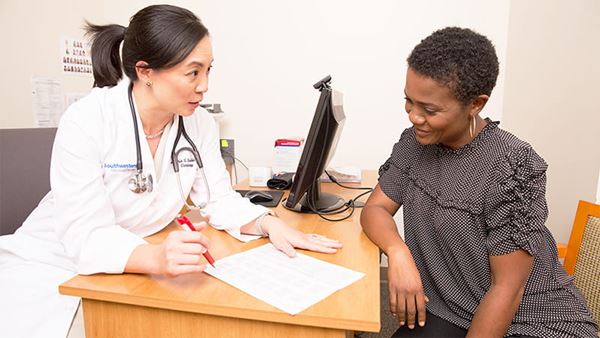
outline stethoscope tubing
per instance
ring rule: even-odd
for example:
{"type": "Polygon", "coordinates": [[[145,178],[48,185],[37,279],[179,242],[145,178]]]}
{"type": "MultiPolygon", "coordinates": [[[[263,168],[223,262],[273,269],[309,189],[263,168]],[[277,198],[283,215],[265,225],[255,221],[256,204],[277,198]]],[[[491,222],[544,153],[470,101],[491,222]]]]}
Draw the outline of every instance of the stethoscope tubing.
{"type": "Polygon", "coordinates": [[[136,151],[137,158],[136,159],[136,169],[138,174],[142,174],[143,170],[143,166],[141,154],[141,147],[139,139],[139,134],[136,113],[132,95],[133,86],[133,82],[129,84],[128,93],[128,98],[131,112],[133,121],[135,137],[136,151]]]}
{"type": "MultiPolygon", "coordinates": [[[[179,115],[178,128],[171,154],[172,166],[177,178],[179,191],[183,202],[187,208],[194,210],[203,209],[210,201],[210,189],[207,178],[205,174],[201,157],[194,142],[190,138],[185,129],[183,117],[179,115]],[[183,191],[180,177],[178,156],[182,151],[187,151],[192,154],[200,172],[207,189],[207,201],[199,206],[196,206],[192,201],[192,205],[188,204],[187,200],[183,191]],[[182,134],[191,147],[183,147],[177,150],[177,146],[181,137],[182,134]]],[[[128,92],[128,96],[133,122],[135,136],[136,152],[136,174],[134,179],[137,180],[136,185],[144,188],[132,192],[138,193],[152,190],[151,186],[147,190],[147,184],[144,179],[143,172],[143,165],[137,119],[136,112],[132,96],[133,82],[129,84],[128,92]],[[138,182],[142,179],[143,183],[138,182]]],[[[148,180],[152,182],[151,175],[148,180]]]]}

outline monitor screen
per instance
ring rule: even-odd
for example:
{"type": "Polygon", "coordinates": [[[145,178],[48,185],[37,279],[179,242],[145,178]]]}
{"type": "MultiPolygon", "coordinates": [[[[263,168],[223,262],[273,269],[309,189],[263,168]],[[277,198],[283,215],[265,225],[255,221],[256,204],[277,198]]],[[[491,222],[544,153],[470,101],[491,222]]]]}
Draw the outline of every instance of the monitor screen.
{"type": "Polygon", "coordinates": [[[341,93],[330,88],[331,76],[326,77],[313,86],[321,92],[304,148],[300,159],[289,195],[284,206],[289,209],[301,212],[312,212],[327,213],[344,207],[345,201],[338,196],[321,192],[319,179],[334,155],[338,140],[345,121],[345,115],[343,109],[343,97],[341,93]]]}

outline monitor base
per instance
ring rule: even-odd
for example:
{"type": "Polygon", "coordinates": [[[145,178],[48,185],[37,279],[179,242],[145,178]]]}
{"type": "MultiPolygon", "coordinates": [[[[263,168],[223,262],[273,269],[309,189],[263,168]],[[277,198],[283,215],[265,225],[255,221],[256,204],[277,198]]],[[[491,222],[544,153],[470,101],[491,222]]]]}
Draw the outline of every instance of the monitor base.
{"type": "Polygon", "coordinates": [[[318,200],[312,202],[311,204],[313,207],[312,209],[307,202],[307,198],[308,194],[304,195],[294,208],[287,207],[286,203],[281,203],[286,209],[298,212],[305,213],[314,213],[313,209],[314,208],[321,213],[326,213],[335,211],[340,209],[346,205],[346,201],[338,196],[333,194],[320,192],[318,200]]]}

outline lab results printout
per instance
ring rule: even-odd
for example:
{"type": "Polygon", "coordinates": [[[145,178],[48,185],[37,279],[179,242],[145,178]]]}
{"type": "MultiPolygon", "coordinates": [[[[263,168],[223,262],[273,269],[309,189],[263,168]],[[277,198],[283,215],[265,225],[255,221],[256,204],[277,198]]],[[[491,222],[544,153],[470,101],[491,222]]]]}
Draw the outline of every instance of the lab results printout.
{"type": "Polygon", "coordinates": [[[269,243],[219,260],[215,264],[216,268],[208,266],[205,272],[289,314],[295,315],[337,291],[355,282],[364,276],[364,273],[358,272],[299,253],[292,259],[269,243]]]}

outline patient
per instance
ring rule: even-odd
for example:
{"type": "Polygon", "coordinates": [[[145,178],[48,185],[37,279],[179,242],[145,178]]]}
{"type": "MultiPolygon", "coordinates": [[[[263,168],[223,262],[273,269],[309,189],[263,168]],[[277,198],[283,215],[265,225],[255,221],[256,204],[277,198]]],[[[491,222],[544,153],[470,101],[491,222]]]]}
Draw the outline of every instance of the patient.
{"type": "Polygon", "coordinates": [[[583,297],[558,261],[555,241],[545,225],[547,214],[545,187],[547,165],[530,145],[498,127],[499,123],[480,117],[496,83],[499,68],[495,49],[487,38],[471,30],[453,27],[436,31],[417,45],[409,55],[405,91],[405,109],[413,126],[403,131],[389,158],[379,169],[379,182],[360,216],[364,232],[388,255],[389,307],[401,326],[394,337],[596,337],[597,327],[583,297]],[[405,241],[399,236],[392,216],[403,206],[405,241]]]}

